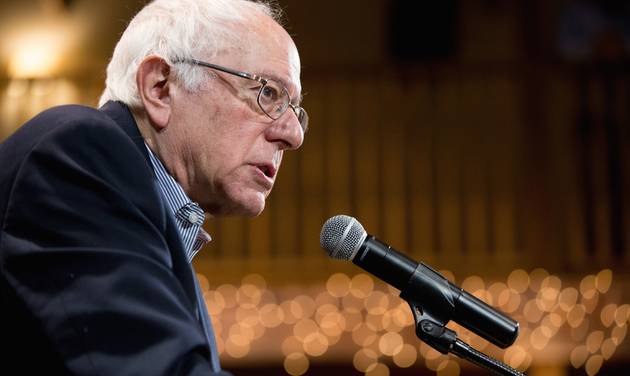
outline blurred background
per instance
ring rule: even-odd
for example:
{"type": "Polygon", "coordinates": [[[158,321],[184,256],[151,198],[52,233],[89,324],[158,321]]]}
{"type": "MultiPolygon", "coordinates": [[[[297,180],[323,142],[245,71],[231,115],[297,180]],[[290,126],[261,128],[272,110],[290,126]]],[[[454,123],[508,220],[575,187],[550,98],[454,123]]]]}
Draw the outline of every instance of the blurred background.
{"type": "MultiPolygon", "coordinates": [[[[330,260],[319,247],[319,232],[324,221],[335,214],[355,215],[368,231],[417,260],[425,261],[477,296],[519,320],[522,332],[514,345],[503,351],[456,325],[451,325],[465,342],[531,375],[619,375],[630,366],[630,348],[626,336],[630,313],[630,199],[626,194],[630,188],[630,6],[628,1],[464,0],[418,1],[374,0],[279,0],[286,13],[286,26],[302,52],[304,103],[312,122],[301,152],[288,154],[265,212],[259,218],[206,221],[213,240],[194,260],[216,330],[223,364],[236,375],[484,375],[486,371],[430,349],[416,338],[411,313],[396,291],[347,262],[330,260]]],[[[124,27],[145,1],[36,0],[0,2],[0,140],[9,136],[26,120],[45,108],[66,102],[95,106],[102,90],[106,64],[124,27]]]]}

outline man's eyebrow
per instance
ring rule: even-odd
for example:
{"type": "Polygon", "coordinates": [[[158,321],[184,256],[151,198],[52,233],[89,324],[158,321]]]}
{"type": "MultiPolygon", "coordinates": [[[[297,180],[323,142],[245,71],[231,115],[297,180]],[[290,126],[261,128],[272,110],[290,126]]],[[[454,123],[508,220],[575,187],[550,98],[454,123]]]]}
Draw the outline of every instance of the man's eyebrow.
{"type": "MultiPolygon", "coordinates": [[[[289,86],[285,80],[277,75],[271,72],[268,72],[264,71],[260,73],[257,73],[257,75],[264,78],[271,79],[282,84],[288,90],[289,86]]],[[[299,97],[297,97],[297,103],[293,103],[294,105],[298,105],[302,102],[303,98],[303,96],[300,92],[299,97]]],[[[292,103],[296,98],[291,98],[292,103]]]]}

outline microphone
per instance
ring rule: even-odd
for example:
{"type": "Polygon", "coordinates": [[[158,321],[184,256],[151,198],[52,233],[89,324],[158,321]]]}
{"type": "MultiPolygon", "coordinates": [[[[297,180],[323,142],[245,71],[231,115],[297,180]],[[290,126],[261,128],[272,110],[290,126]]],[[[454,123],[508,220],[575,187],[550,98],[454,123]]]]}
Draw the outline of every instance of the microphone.
{"type": "Polygon", "coordinates": [[[344,215],[337,215],[324,222],[320,236],[320,245],[332,258],[351,261],[368,272],[400,290],[400,296],[413,306],[417,304],[421,310],[420,314],[430,317],[445,325],[450,319],[502,348],[512,345],[518,336],[519,323],[452,283],[439,273],[424,263],[418,263],[367,233],[357,219],[344,215]]]}

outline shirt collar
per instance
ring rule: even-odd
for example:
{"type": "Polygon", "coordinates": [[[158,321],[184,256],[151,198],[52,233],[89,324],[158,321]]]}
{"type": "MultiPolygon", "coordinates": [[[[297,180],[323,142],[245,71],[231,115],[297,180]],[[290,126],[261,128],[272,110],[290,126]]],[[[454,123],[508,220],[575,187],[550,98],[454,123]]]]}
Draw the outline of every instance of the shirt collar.
{"type": "Polygon", "coordinates": [[[157,184],[161,193],[175,220],[178,231],[183,242],[185,251],[190,262],[203,245],[210,241],[212,237],[202,228],[205,218],[205,214],[199,205],[190,199],[179,184],[168,172],[160,160],[145,143],[149,158],[154,170],[157,184]]]}

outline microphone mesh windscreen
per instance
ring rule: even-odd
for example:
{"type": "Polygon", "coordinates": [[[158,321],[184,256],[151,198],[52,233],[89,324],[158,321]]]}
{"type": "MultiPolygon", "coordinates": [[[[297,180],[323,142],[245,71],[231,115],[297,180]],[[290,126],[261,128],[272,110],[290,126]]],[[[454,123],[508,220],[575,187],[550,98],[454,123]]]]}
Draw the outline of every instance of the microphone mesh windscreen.
{"type": "Polygon", "coordinates": [[[345,260],[352,260],[365,239],[367,235],[363,227],[355,218],[344,215],[338,215],[328,219],[323,225],[320,236],[320,246],[333,258],[345,260]]]}

